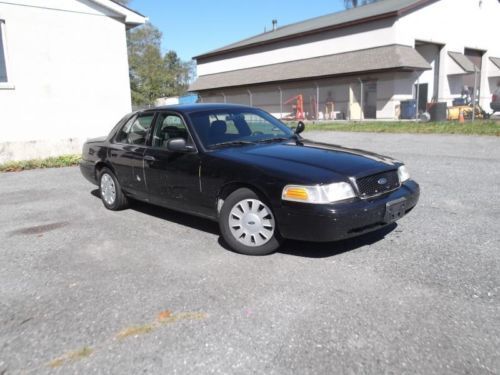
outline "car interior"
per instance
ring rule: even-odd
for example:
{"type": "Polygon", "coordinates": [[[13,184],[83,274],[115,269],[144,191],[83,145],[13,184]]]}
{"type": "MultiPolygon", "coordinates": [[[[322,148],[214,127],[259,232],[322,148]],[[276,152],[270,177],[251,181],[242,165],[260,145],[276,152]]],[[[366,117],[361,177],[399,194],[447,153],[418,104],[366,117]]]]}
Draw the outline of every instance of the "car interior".
{"type": "Polygon", "coordinates": [[[185,140],[189,144],[189,134],[185,125],[181,119],[177,116],[173,115],[168,115],[162,120],[160,119],[162,122],[161,127],[156,128],[153,140],[153,147],[159,147],[166,148],[169,140],[177,138],[181,138],[185,140]]]}

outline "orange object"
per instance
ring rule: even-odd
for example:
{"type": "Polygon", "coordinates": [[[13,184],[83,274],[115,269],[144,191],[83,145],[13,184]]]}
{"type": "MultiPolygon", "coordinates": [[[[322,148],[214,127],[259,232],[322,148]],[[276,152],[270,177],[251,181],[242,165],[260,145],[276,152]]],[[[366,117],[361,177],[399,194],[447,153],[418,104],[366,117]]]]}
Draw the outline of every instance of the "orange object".
{"type": "Polygon", "coordinates": [[[305,188],[295,187],[290,187],[284,191],[283,196],[287,198],[296,200],[307,201],[309,197],[309,195],[306,189],[305,188]]]}
{"type": "Polygon", "coordinates": [[[464,111],[460,110],[459,115],[459,123],[463,123],[465,122],[463,112],[464,111]]]}
{"type": "Polygon", "coordinates": [[[159,313],[157,318],[160,322],[161,321],[168,319],[172,316],[172,312],[170,310],[166,310],[159,313]]]}
{"type": "Polygon", "coordinates": [[[294,101],[296,101],[296,106],[295,104],[296,112],[295,118],[298,120],[303,120],[305,119],[303,95],[301,94],[287,100],[284,104],[289,104],[294,101]]]}

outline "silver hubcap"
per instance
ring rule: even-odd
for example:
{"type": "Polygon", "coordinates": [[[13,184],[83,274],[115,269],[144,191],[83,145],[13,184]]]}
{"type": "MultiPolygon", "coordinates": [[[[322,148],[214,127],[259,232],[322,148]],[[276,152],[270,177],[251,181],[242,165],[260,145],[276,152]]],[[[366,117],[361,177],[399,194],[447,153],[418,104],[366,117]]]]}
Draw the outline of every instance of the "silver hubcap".
{"type": "Polygon", "coordinates": [[[231,233],[237,241],[247,246],[254,247],[261,246],[265,244],[272,238],[275,227],[274,219],[270,209],[259,200],[251,199],[245,199],[234,205],[230,212],[229,219],[229,226],[231,233]]]}
{"type": "Polygon", "coordinates": [[[108,173],[102,175],[101,179],[101,183],[100,187],[102,199],[109,205],[111,205],[115,202],[116,196],[116,191],[115,184],[112,178],[108,173]]]}

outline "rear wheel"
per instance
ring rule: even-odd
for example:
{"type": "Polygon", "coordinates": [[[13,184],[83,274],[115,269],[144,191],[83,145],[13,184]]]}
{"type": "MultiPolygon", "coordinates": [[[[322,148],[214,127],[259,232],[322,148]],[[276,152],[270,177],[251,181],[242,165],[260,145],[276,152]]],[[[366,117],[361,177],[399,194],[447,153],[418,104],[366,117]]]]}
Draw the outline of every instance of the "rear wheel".
{"type": "Polygon", "coordinates": [[[249,255],[265,255],[273,252],[281,245],[281,239],[277,230],[275,219],[271,209],[254,191],[246,188],[242,188],[237,190],[227,197],[221,210],[219,220],[219,224],[222,236],[228,245],[237,252],[249,255]]]}
{"type": "Polygon", "coordinates": [[[99,178],[100,196],[105,207],[111,210],[122,210],[128,206],[128,201],[127,197],[123,193],[121,187],[115,175],[108,168],[104,168],[100,171],[99,178]]]}

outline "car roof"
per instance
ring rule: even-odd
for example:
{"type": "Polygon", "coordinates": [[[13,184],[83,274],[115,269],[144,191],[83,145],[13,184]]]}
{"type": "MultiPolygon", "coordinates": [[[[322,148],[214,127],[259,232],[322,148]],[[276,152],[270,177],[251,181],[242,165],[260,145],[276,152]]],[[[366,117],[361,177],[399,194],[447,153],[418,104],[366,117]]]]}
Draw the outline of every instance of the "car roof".
{"type": "Polygon", "coordinates": [[[204,111],[213,111],[241,109],[251,109],[255,110],[256,108],[248,106],[235,104],[217,103],[197,103],[195,104],[190,104],[172,105],[160,106],[144,110],[143,112],[150,112],[167,110],[186,113],[190,113],[204,111]]]}

